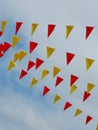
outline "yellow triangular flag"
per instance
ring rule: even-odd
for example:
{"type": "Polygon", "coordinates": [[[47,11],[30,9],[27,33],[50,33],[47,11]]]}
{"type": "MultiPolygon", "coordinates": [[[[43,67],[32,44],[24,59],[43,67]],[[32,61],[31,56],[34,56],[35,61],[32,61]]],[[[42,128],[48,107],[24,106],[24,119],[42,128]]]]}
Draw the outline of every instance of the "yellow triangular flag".
{"type": "Polygon", "coordinates": [[[55,50],[55,48],[47,47],[47,58],[48,58],[52,55],[55,50]]]}
{"type": "Polygon", "coordinates": [[[38,25],[37,23],[33,23],[32,26],[31,31],[31,35],[33,35],[38,25]]]}
{"type": "Polygon", "coordinates": [[[98,123],[96,129],[97,130],[98,130],[98,123]]]}
{"type": "Polygon", "coordinates": [[[2,21],[1,24],[1,29],[3,33],[7,24],[7,21],[2,21]]]}
{"type": "Polygon", "coordinates": [[[61,69],[55,66],[53,68],[53,77],[55,77],[61,70],[61,69]]]}
{"type": "Polygon", "coordinates": [[[11,60],[8,67],[8,71],[15,67],[17,65],[12,61],[11,60]]]}
{"type": "Polygon", "coordinates": [[[94,62],[94,60],[92,59],[86,58],[86,70],[88,70],[94,62]]]}
{"type": "Polygon", "coordinates": [[[77,88],[77,86],[76,85],[72,85],[70,88],[70,94],[72,94],[77,88]]]}
{"type": "Polygon", "coordinates": [[[16,62],[18,59],[19,61],[19,57],[21,55],[17,52],[14,53],[14,57],[13,61],[16,62]]]}
{"type": "Polygon", "coordinates": [[[69,36],[69,35],[74,27],[75,26],[66,26],[66,40],[69,36]]]}
{"type": "Polygon", "coordinates": [[[36,83],[37,85],[38,81],[36,78],[32,78],[32,81],[30,87],[31,89],[36,83]]]}
{"type": "Polygon", "coordinates": [[[22,50],[20,50],[19,59],[20,62],[27,54],[28,53],[22,50]]]}
{"type": "Polygon", "coordinates": [[[42,78],[41,76],[42,79],[46,77],[49,73],[50,72],[46,69],[43,69],[42,74],[42,78]]]}
{"type": "Polygon", "coordinates": [[[76,109],[76,111],[74,117],[75,117],[81,114],[83,112],[79,109],[76,109]]]}
{"type": "Polygon", "coordinates": [[[20,37],[18,36],[12,36],[12,47],[14,48],[20,40],[20,37]]]}
{"type": "Polygon", "coordinates": [[[58,102],[61,98],[57,93],[56,95],[53,102],[54,104],[58,102]]]}
{"type": "Polygon", "coordinates": [[[87,86],[87,91],[89,92],[96,86],[94,84],[90,83],[88,83],[87,86]]]}

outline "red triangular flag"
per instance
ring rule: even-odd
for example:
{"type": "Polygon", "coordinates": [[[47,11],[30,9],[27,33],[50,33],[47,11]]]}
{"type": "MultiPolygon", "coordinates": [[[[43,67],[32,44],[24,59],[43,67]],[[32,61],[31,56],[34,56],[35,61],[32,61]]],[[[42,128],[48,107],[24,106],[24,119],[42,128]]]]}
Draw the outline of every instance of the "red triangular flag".
{"type": "Polygon", "coordinates": [[[88,38],[94,28],[95,27],[87,26],[86,27],[86,40],[88,38]]]}
{"type": "Polygon", "coordinates": [[[56,25],[50,24],[48,26],[48,37],[49,37],[55,28],[56,25]]]}
{"type": "Polygon", "coordinates": [[[20,28],[23,23],[24,22],[16,22],[16,27],[15,34],[17,34],[17,32],[18,32],[20,28]]]}
{"type": "Polygon", "coordinates": [[[41,66],[44,61],[38,58],[36,58],[36,69],[37,69],[41,66]]]}
{"type": "Polygon", "coordinates": [[[59,85],[64,79],[58,76],[57,77],[55,86],[59,85]]]}
{"type": "Polygon", "coordinates": [[[75,55],[76,54],[74,54],[67,52],[66,55],[67,65],[71,62],[75,55]]]}
{"type": "Polygon", "coordinates": [[[3,49],[4,54],[11,46],[12,45],[7,42],[4,42],[3,49]]]}
{"type": "Polygon", "coordinates": [[[85,125],[86,124],[87,125],[93,118],[91,116],[87,116],[86,119],[85,125]]]}
{"type": "Polygon", "coordinates": [[[27,71],[28,71],[36,64],[32,61],[29,61],[28,64],[27,71]]]}
{"type": "Polygon", "coordinates": [[[46,86],[44,86],[43,95],[44,96],[51,90],[46,86]]]}
{"type": "Polygon", "coordinates": [[[27,75],[28,73],[24,70],[22,70],[19,78],[20,79],[27,75]]]}
{"type": "Polygon", "coordinates": [[[88,97],[92,94],[90,93],[86,91],[85,90],[83,98],[83,102],[88,99],[88,97]]]}
{"type": "Polygon", "coordinates": [[[38,43],[30,41],[29,46],[29,52],[32,53],[32,52],[38,45],[38,43]]]}
{"type": "Polygon", "coordinates": [[[73,105],[69,102],[66,102],[65,107],[64,105],[64,110],[65,110],[72,106],[73,105]]]}
{"type": "Polygon", "coordinates": [[[76,81],[77,79],[78,81],[78,77],[74,75],[71,75],[70,78],[70,86],[72,86],[76,81]]]}
{"type": "Polygon", "coordinates": [[[0,36],[4,35],[3,34],[2,30],[1,32],[0,30],[0,36]]]}

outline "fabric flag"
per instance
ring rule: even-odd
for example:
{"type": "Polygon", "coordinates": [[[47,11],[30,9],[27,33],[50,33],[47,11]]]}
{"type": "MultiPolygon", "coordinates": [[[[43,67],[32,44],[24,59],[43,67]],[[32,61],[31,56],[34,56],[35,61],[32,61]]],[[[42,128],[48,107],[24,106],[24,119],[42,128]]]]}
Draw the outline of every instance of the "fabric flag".
{"type": "Polygon", "coordinates": [[[61,69],[55,66],[53,68],[53,77],[55,77],[61,70],[61,69]]]}
{"type": "Polygon", "coordinates": [[[85,39],[87,39],[91,33],[93,31],[94,27],[88,26],[86,26],[86,35],[85,39]]]}
{"type": "Polygon", "coordinates": [[[14,48],[20,40],[20,37],[18,36],[12,36],[12,47],[14,48]]]}
{"type": "Polygon", "coordinates": [[[47,47],[47,58],[48,58],[52,55],[55,50],[55,48],[47,47]]]}
{"type": "Polygon", "coordinates": [[[3,33],[7,24],[7,21],[2,21],[1,24],[1,29],[3,33]]]}
{"type": "Polygon", "coordinates": [[[42,70],[42,74],[41,78],[43,79],[49,74],[49,70],[45,69],[42,70]]]}
{"type": "Polygon", "coordinates": [[[22,70],[20,74],[19,80],[20,79],[21,79],[28,74],[25,70],[22,70]]]}
{"type": "Polygon", "coordinates": [[[66,102],[65,107],[64,105],[64,110],[65,110],[72,106],[73,105],[69,102],[66,102]]]}
{"type": "Polygon", "coordinates": [[[17,34],[20,28],[23,23],[24,22],[16,22],[16,27],[15,34],[17,34]]]}
{"type": "Polygon", "coordinates": [[[31,29],[31,35],[33,35],[35,31],[38,26],[38,24],[37,23],[33,23],[31,29]]]}
{"type": "Polygon", "coordinates": [[[76,85],[72,85],[70,88],[70,96],[77,88],[77,86],[76,85]]]}
{"type": "Polygon", "coordinates": [[[38,69],[44,62],[42,59],[36,58],[36,65],[35,69],[38,69]]]}
{"type": "Polygon", "coordinates": [[[96,130],[98,130],[98,125],[97,123],[96,130]]]}
{"type": "Polygon", "coordinates": [[[61,77],[57,76],[56,80],[55,87],[59,85],[64,79],[61,77]]]}
{"type": "Polygon", "coordinates": [[[90,96],[92,94],[86,91],[85,90],[83,98],[83,102],[86,101],[90,96]]]}
{"type": "Polygon", "coordinates": [[[48,27],[48,37],[51,35],[54,30],[56,26],[57,25],[49,24],[48,27]]]}
{"type": "Polygon", "coordinates": [[[46,86],[44,86],[43,95],[44,96],[51,90],[46,86]]]}
{"type": "Polygon", "coordinates": [[[32,61],[30,61],[28,62],[27,71],[28,71],[36,64],[32,61]]]}
{"type": "Polygon", "coordinates": [[[38,43],[36,42],[30,41],[29,46],[29,53],[32,53],[34,50],[38,45],[38,43]]]}
{"type": "Polygon", "coordinates": [[[61,98],[58,94],[56,94],[53,102],[54,104],[58,102],[61,98]]]}
{"type": "Polygon", "coordinates": [[[91,116],[87,116],[86,119],[85,125],[86,124],[87,125],[93,118],[91,116]]]}
{"type": "Polygon", "coordinates": [[[12,45],[7,42],[4,42],[3,49],[3,51],[4,53],[10,49],[11,46],[12,45]]]}
{"type": "Polygon", "coordinates": [[[19,61],[19,57],[21,55],[17,52],[14,53],[14,57],[13,61],[16,62],[18,59],[19,61]]]}
{"type": "Polygon", "coordinates": [[[72,86],[78,79],[78,77],[74,75],[71,75],[70,78],[70,86],[72,86]]]}
{"type": "Polygon", "coordinates": [[[20,62],[27,54],[28,53],[22,50],[20,50],[19,59],[20,62]]]}
{"type": "Polygon", "coordinates": [[[67,65],[71,62],[75,55],[75,54],[68,52],[66,54],[66,59],[67,65]]]}
{"type": "Polygon", "coordinates": [[[86,63],[86,70],[88,71],[90,67],[91,67],[95,60],[93,59],[87,58],[85,59],[86,63]]]}
{"type": "Polygon", "coordinates": [[[15,67],[17,65],[12,61],[11,60],[8,66],[8,71],[15,67]]]}
{"type": "Polygon", "coordinates": [[[31,88],[38,83],[38,80],[36,78],[32,78],[32,81],[30,87],[31,88]]]}
{"type": "Polygon", "coordinates": [[[74,117],[75,117],[81,114],[83,112],[79,109],[76,109],[76,111],[74,117]]]}
{"type": "Polygon", "coordinates": [[[96,86],[94,84],[90,83],[88,83],[87,86],[87,92],[89,92],[96,86]]]}
{"type": "Polygon", "coordinates": [[[68,38],[71,32],[74,27],[75,26],[66,26],[66,40],[68,38]]]}

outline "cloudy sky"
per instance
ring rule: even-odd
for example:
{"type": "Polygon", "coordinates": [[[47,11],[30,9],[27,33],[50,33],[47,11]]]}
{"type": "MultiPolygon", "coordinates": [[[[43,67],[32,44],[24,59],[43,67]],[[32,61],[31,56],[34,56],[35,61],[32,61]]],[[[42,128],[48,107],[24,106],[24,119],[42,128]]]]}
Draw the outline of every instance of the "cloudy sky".
{"type": "Polygon", "coordinates": [[[17,46],[13,50],[12,48],[8,51],[4,57],[0,59],[0,130],[57,130],[73,130],[71,129],[90,130],[95,129],[98,122],[98,111],[97,113],[98,101],[97,103],[98,96],[97,92],[98,92],[97,84],[98,80],[97,78],[98,66],[97,52],[98,42],[98,20],[97,16],[98,8],[97,6],[98,4],[97,0],[81,0],[48,0],[24,0],[0,0],[0,21],[5,20],[9,21],[4,34],[1,38],[0,41],[2,44],[5,40],[11,43],[11,38],[15,33],[15,22],[20,21],[24,23],[21,29],[18,34],[21,38],[21,40],[17,46]],[[13,59],[14,52],[22,49],[28,52],[29,45],[29,41],[34,41],[39,43],[38,47],[33,54],[29,54],[25,59],[20,62],[17,62],[17,66],[11,71],[7,72],[9,61],[13,59]],[[24,78],[19,81],[19,75],[22,69],[26,69],[28,60],[33,60],[34,62],[36,58],[42,58],[45,62],[38,71],[33,70],[24,78]],[[59,76],[63,77],[64,81],[59,87],[55,88],[55,78],[52,78],[52,72],[53,66],[59,66],[62,70],[59,76]],[[70,97],[69,90],[69,80],[70,74],[78,75],[79,79],[76,83],[78,88],[70,97]],[[88,82],[95,83],[95,88],[91,92],[91,97],[87,101],[83,103],[83,94],[87,87],[88,82]],[[71,52],[77,55],[76,56],[72,63],[68,66],[66,66],[65,57],[65,52],[71,52]],[[47,25],[51,23],[57,25],[55,30],[51,36],[52,37],[47,38],[47,25]],[[87,25],[96,27],[95,28],[89,38],[85,41],[85,27],[87,25]],[[66,25],[74,25],[75,27],[72,32],[69,38],[66,41],[65,34],[65,29],[66,25]],[[86,72],[85,65],[85,57],[95,59],[93,66],[86,72]],[[46,47],[48,46],[56,48],[56,50],[52,57],[47,60],[46,55],[46,47]],[[36,31],[33,36],[30,36],[31,26],[32,23],[40,23],[36,31]],[[41,73],[43,68],[49,69],[50,73],[44,80],[41,80],[41,73]],[[44,97],[42,97],[42,92],[45,84],[50,88],[51,88],[51,92],[44,97]],[[32,77],[36,77],[39,81],[39,83],[31,89],[29,88],[32,77]],[[64,106],[66,101],[70,101],[73,105],[69,110],[63,111],[64,106]],[[74,113],[77,108],[81,109],[84,112],[76,118],[74,118],[74,113]],[[86,115],[91,115],[94,119],[87,125],[85,125],[86,115]],[[56,94],[60,94],[61,99],[58,103],[54,105],[53,101],[56,94]]]}

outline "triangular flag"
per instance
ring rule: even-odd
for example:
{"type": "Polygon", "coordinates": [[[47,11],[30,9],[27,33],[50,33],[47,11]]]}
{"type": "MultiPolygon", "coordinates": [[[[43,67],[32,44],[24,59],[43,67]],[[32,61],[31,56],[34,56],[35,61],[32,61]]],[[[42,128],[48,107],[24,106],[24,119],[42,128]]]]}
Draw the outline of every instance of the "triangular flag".
{"type": "Polygon", "coordinates": [[[42,72],[42,77],[40,78],[44,79],[49,73],[49,70],[45,69],[43,69],[42,72]]]}
{"type": "Polygon", "coordinates": [[[20,62],[27,54],[28,53],[22,50],[20,50],[19,59],[20,62]]]}
{"type": "Polygon", "coordinates": [[[85,90],[83,98],[83,102],[88,99],[88,97],[92,94],[90,93],[86,91],[85,90]]]}
{"type": "Polygon", "coordinates": [[[34,50],[38,45],[38,43],[30,41],[29,46],[29,53],[32,53],[34,50]]]}
{"type": "Polygon", "coordinates": [[[36,83],[37,85],[38,81],[36,78],[32,78],[32,81],[30,87],[31,89],[36,83]]]}
{"type": "Polygon", "coordinates": [[[94,27],[88,26],[86,26],[86,35],[85,39],[87,39],[91,33],[93,31],[94,27]]]}
{"type": "Polygon", "coordinates": [[[93,118],[91,116],[87,116],[86,119],[85,125],[86,124],[87,125],[93,118]]]}
{"type": "Polygon", "coordinates": [[[72,85],[70,88],[70,94],[72,94],[77,88],[77,86],[76,85],[72,85]]]}
{"type": "Polygon", "coordinates": [[[35,31],[38,26],[38,24],[37,23],[33,23],[31,29],[31,35],[33,35],[35,31]]]}
{"type": "Polygon", "coordinates": [[[97,123],[96,130],[98,130],[98,125],[97,123]]]}
{"type": "Polygon", "coordinates": [[[46,86],[44,86],[43,95],[44,96],[51,90],[46,86]]]}
{"type": "Polygon", "coordinates": [[[70,86],[72,86],[78,79],[78,77],[74,75],[71,75],[70,78],[70,86]]]}
{"type": "Polygon", "coordinates": [[[34,69],[38,69],[44,62],[42,59],[36,58],[36,68],[34,69]]]}
{"type": "Polygon", "coordinates": [[[52,55],[55,50],[55,48],[47,47],[47,58],[48,58],[52,55]]]}
{"type": "Polygon", "coordinates": [[[7,24],[7,21],[2,21],[1,24],[1,29],[3,33],[7,24]]]}
{"type": "Polygon", "coordinates": [[[87,86],[87,92],[89,92],[96,86],[94,84],[90,83],[88,83],[87,86]]]}
{"type": "Polygon", "coordinates": [[[27,71],[28,71],[36,64],[32,61],[30,61],[28,62],[27,71]]]}
{"type": "Polygon", "coordinates": [[[86,70],[90,70],[89,69],[92,65],[94,63],[94,59],[87,58],[85,59],[86,61],[86,70]]]}
{"type": "Polygon", "coordinates": [[[79,109],[76,109],[76,111],[74,117],[75,117],[81,114],[83,112],[79,109]]]}
{"type": "Polygon", "coordinates": [[[66,55],[66,59],[67,65],[71,62],[75,55],[75,54],[67,52],[66,55]]]}
{"type": "Polygon", "coordinates": [[[15,34],[17,34],[20,28],[23,23],[24,22],[16,22],[16,27],[15,34]]]}
{"type": "Polygon", "coordinates": [[[61,69],[55,66],[53,68],[53,77],[55,77],[61,70],[61,69]]]}
{"type": "Polygon", "coordinates": [[[61,98],[58,94],[56,94],[53,102],[54,104],[58,102],[61,98]]]}
{"type": "Polygon", "coordinates": [[[66,26],[66,40],[68,38],[71,32],[74,27],[75,26],[66,26]]]}
{"type": "Polygon", "coordinates": [[[55,86],[58,86],[64,79],[61,77],[57,76],[55,86]]]}
{"type": "Polygon", "coordinates": [[[11,46],[12,45],[7,42],[4,42],[3,49],[4,54],[11,46]]]}
{"type": "Polygon", "coordinates": [[[20,37],[18,36],[12,36],[12,47],[14,48],[20,40],[20,37]]]}
{"type": "Polygon", "coordinates": [[[1,32],[0,30],[0,36],[4,35],[3,34],[2,30],[1,32]]]}
{"type": "Polygon", "coordinates": [[[64,110],[65,110],[72,106],[73,105],[69,102],[66,102],[65,107],[64,105],[64,110]]]}
{"type": "Polygon", "coordinates": [[[22,70],[20,75],[19,79],[21,79],[28,74],[25,70],[22,70]]]}
{"type": "Polygon", "coordinates": [[[56,25],[50,24],[48,26],[48,37],[51,35],[54,30],[56,25]]]}
{"type": "Polygon", "coordinates": [[[17,65],[12,61],[11,60],[8,67],[8,71],[15,67],[17,65]]]}
{"type": "Polygon", "coordinates": [[[14,53],[14,57],[13,61],[16,62],[18,59],[19,61],[19,57],[21,55],[17,52],[14,53]]]}

